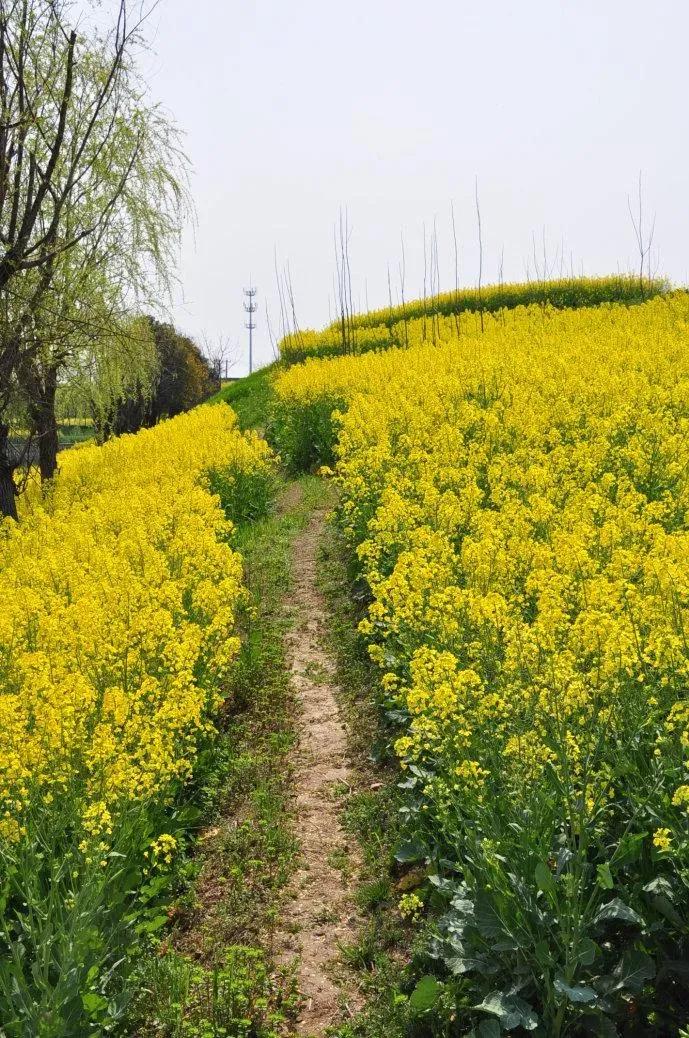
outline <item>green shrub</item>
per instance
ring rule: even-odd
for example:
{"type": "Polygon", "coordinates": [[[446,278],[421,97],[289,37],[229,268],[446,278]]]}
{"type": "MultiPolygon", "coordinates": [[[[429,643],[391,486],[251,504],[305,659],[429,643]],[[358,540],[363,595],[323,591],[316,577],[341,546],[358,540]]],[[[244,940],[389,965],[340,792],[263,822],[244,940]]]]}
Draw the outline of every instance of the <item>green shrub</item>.
{"type": "Polygon", "coordinates": [[[324,396],[303,405],[292,401],[275,403],[268,431],[268,438],[285,462],[292,473],[309,472],[322,465],[330,466],[335,462],[334,448],[336,440],[337,411],[345,405],[342,400],[334,396],[324,396]]]}
{"type": "Polygon", "coordinates": [[[208,482],[211,492],[219,496],[223,510],[229,519],[236,524],[255,520],[266,515],[274,493],[275,475],[273,471],[268,469],[264,470],[244,471],[240,469],[216,469],[208,472],[208,482]]]}

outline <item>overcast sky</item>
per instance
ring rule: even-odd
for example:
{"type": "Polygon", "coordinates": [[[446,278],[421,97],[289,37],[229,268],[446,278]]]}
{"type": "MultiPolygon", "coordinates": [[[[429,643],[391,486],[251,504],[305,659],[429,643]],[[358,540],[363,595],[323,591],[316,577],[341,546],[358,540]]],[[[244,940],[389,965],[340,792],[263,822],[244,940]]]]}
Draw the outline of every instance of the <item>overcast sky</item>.
{"type": "Polygon", "coordinates": [[[260,364],[271,359],[265,305],[276,328],[279,322],[274,265],[289,262],[300,326],[317,327],[328,321],[333,298],[333,228],[341,206],[349,211],[355,304],[387,305],[387,263],[397,293],[401,233],[407,250],[406,298],[422,294],[423,232],[437,224],[441,284],[450,289],[455,281],[449,206],[453,200],[460,246],[460,282],[474,285],[479,271],[473,184],[478,180],[484,239],[484,282],[497,281],[503,249],[505,280],[524,280],[535,240],[540,259],[544,234],[550,264],[563,252],[566,267],[592,274],[627,269],[637,262],[627,203],[642,170],[647,219],[656,215],[654,259],[662,273],[686,283],[689,269],[689,151],[687,127],[689,6],[684,0],[570,0],[472,0],[348,0],[347,4],[321,0],[162,0],[150,28],[156,55],[148,76],[152,91],[186,132],[186,149],[192,162],[197,228],[185,234],[174,320],[195,337],[228,335],[243,352],[234,373],[247,369],[242,290],[253,278],[260,302],[254,351],[260,364]]]}

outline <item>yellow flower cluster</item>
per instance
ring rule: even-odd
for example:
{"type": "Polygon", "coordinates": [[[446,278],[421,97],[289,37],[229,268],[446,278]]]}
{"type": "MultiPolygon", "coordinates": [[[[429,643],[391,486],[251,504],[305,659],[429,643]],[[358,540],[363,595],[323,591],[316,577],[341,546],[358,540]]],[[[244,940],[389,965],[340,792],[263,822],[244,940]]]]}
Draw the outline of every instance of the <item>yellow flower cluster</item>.
{"type": "Polygon", "coordinates": [[[424,905],[423,900],[415,893],[406,893],[401,896],[398,903],[398,909],[402,918],[416,921],[420,918],[424,905]]]}
{"type": "Polygon", "coordinates": [[[364,352],[377,349],[384,349],[404,343],[404,334],[400,327],[395,326],[391,328],[382,324],[359,330],[345,324],[344,328],[336,325],[319,332],[310,329],[295,331],[285,336],[279,343],[280,357],[288,363],[295,363],[311,357],[322,357],[337,356],[346,352],[364,352]]]}
{"type": "MultiPolygon", "coordinates": [[[[461,288],[437,294],[427,294],[426,299],[418,299],[372,311],[354,315],[350,323],[356,328],[366,328],[434,315],[447,316],[471,311],[489,313],[537,304],[563,309],[598,306],[608,303],[634,304],[668,291],[669,285],[663,278],[644,278],[641,283],[637,275],[618,273],[613,275],[598,277],[569,276],[552,279],[537,279],[519,283],[497,283],[476,287],[461,288]]],[[[336,328],[339,322],[335,321],[330,327],[336,328]]]]}
{"type": "Polygon", "coordinates": [[[21,522],[0,525],[0,568],[4,600],[0,616],[0,835],[15,840],[22,834],[24,813],[32,803],[50,804],[65,796],[78,800],[85,842],[108,839],[121,804],[166,797],[173,783],[188,777],[200,735],[210,727],[209,713],[218,703],[229,667],[238,651],[234,614],[243,596],[241,559],[228,542],[233,528],[208,486],[207,473],[217,470],[232,476],[265,473],[270,463],[267,445],[238,431],[234,414],[227,407],[203,407],[151,429],[98,446],[85,446],[61,455],[61,471],[47,499],[31,493],[24,502],[21,522]]]}
{"type": "Polygon", "coordinates": [[[386,349],[392,346],[408,347],[419,342],[421,336],[435,342],[445,337],[464,333],[464,324],[473,329],[478,315],[502,311],[502,320],[507,322],[513,309],[537,304],[558,308],[590,307],[610,303],[634,304],[667,291],[667,284],[659,279],[640,282],[637,276],[616,275],[602,278],[572,278],[512,284],[498,284],[431,295],[424,299],[338,319],[322,331],[298,330],[285,336],[279,344],[281,357],[289,364],[315,357],[326,357],[386,349]]]}
{"type": "MultiPolygon", "coordinates": [[[[378,354],[307,362],[284,373],[275,384],[284,421],[325,399],[339,402],[337,463],[343,525],[356,548],[374,600],[362,628],[384,673],[383,688],[408,721],[396,747],[404,764],[428,770],[427,790],[442,811],[451,798],[479,804],[487,793],[510,799],[516,810],[557,789],[583,824],[605,810],[631,768],[648,767],[647,782],[629,783],[624,794],[664,805],[671,820],[689,807],[689,710],[685,698],[689,675],[689,298],[680,294],[634,307],[612,306],[566,311],[531,306],[478,321],[465,319],[459,336],[453,317],[439,322],[436,342],[378,354]]],[[[657,829],[663,847],[673,823],[657,829]]]]}

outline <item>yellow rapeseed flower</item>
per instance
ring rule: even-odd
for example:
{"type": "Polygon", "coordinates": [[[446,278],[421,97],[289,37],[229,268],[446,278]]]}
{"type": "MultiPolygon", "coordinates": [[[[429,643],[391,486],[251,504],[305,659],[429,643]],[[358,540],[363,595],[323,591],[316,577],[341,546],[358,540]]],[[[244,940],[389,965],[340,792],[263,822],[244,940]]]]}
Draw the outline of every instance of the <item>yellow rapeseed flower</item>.
{"type": "Polygon", "coordinates": [[[233,412],[228,407],[203,407],[135,435],[118,438],[101,447],[90,445],[61,455],[61,471],[46,497],[31,492],[23,503],[21,522],[0,524],[0,562],[5,590],[0,624],[0,836],[15,841],[22,837],[22,816],[33,795],[48,806],[68,792],[81,809],[84,854],[101,858],[121,806],[160,797],[189,775],[199,740],[211,730],[211,716],[226,688],[226,677],[239,649],[234,616],[244,597],[241,559],[228,542],[233,528],[209,488],[207,473],[214,469],[237,475],[264,472],[269,464],[268,447],[255,436],[239,433],[233,412]]]}

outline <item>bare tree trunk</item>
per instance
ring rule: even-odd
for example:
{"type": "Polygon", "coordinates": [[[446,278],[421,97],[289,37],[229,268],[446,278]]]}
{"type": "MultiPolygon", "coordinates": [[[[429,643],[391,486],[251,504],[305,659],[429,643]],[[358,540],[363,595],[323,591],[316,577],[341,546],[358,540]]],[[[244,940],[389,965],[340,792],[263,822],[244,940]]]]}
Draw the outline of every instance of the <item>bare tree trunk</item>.
{"type": "Polygon", "coordinates": [[[425,221],[423,224],[423,259],[424,263],[423,272],[423,341],[426,342],[427,332],[427,279],[428,275],[427,266],[427,253],[426,234],[425,221]]]}
{"type": "Polygon", "coordinates": [[[475,185],[475,199],[477,218],[478,233],[479,255],[478,295],[478,299],[480,315],[480,320],[481,332],[484,333],[484,317],[482,299],[482,286],[483,254],[482,227],[478,188],[478,179],[476,176],[475,185]]]}
{"type": "Polygon", "coordinates": [[[454,319],[457,336],[460,337],[461,325],[461,321],[459,309],[459,256],[457,236],[453,201],[451,204],[451,220],[453,240],[454,258],[455,291],[454,310],[454,319]]]}
{"type": "Polygon", "coordinates": [[[57,471],[58,431],[55,410],[55,404],[57,381],[57,369],[52,367],[47,369],[42,379],[38,377],[35,384],[35,396],[30,403],[30,418],[37,438],[39,457],[39,466],[42,483],[52,479],[57,471]]]}
{"type": "Polygon", "coordinates": [[[655,223],[655,215],[647,238],[644,232],[644,213],[642,193],[642,175],[640,170],[638,182],[638,220],[632,210],[629,195],[627,200],[629,212],[635,235],[639,252],[639,287],[641,299],[645,300],[644,283],[644,268],[648,257],[648,272],[649,292],[651,287],[650,254],[654,237],[655,223]]]}
{"type": "MultiPolygon", "coordinates": [[[[499,269],[499,281],[501,296],[504,285],[504,243],[501,250],[501,255],[499,269]]],[[[501,302],[500,310],[503,326],[506,322],[504,300],[502,297],[501,302]]]]}
{"type": "Polygon", "coordinates": [[[337,283],[336,288],[339,311],[339,320],[341,336],[342,353],[346,355],[349,351],[348,344],[348,334],[347,305],[345,281],[345,272],[342,215],[342,211],[340,207],[339,218],[339,241],[338,237],[338,226],[334,226],[334,241],[336,265],[336,277],[337,283]]]}
{"type": "Polygon", "coordinates": [[[58,371],[58,364],[45,365],[35,361],[25,363],[19,373],[19,379],[26,402],[32,437],[37,443],[41,481],[43,483],[53,478],[57,470],[58,434],[55,406],[58,371]]]}
{"type": "Polygon", "coordinates": [[[440,319],[439,306],[440,290],[437,231],[437,219],[434,215],[433,230],[433,236],[431,244],[431,279],[432,311],[432,340],[434,345],[437,345],[440,329],[440,319]]]}
{"type": "Polygon", "coordinates": [[[406,266],[406,259],[403,233],[401,232],[400,236],[401,244],[401,260],[399,266],[400,288],[400,294],[402,310],[402,318],[404,327],[405,343],[405,348],[409,348],[409,341],[407,319],[406,313],[405,294],[406,266]]]}
{"type": "Polygon", "coordinates": [[[18,520],[16,501],[16,486],[14,480],[14,465],[10,456],[9,433],[9,427],[5,424],[0,423],[0,515],[18,520]]]}
{"type": "Polygon", "coordinates": [[[348,218],[348,210],[345,209],[345,233],[342,262],[345,279],[344,284],[347,302],[348,322],[348,335],[350,352],[356,353],[356,327],[354,319],[354,310],[352,292],[352,280],[350,259],[349,252],[349,245],[351,234],[348,218]]]}

